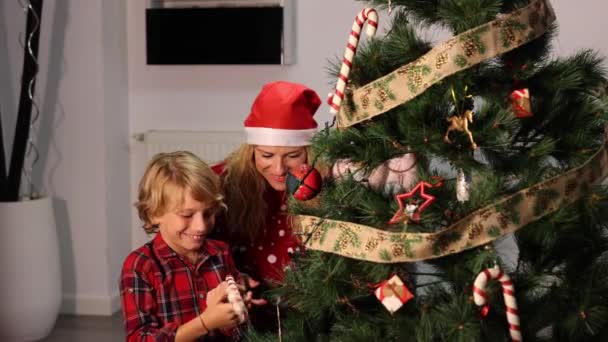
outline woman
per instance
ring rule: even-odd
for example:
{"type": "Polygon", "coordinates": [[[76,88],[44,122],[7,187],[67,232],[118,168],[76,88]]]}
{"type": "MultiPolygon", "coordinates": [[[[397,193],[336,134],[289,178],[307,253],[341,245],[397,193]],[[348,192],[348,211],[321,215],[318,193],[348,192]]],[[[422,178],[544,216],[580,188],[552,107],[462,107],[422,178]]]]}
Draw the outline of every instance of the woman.
{"type": "Polygon", "coordinates": [[[319,96],[312,90],[302,85],[283,81],[278,81],[265,85],[253,103],[251,112],[244,122],[246,135],[246,143],[233,153],[221,164],[214,166],[214,170],[222,176],[228,210],[224,231],[220,233],[236,249],[237,267],[255,279],[260,279],[271,284],[282,283],[284,276],[284,268],[291,262],[290,254],[300,249],[299,240],[292,234],[292,230],[287,224],[287,198],[285,181],[288,170],[292,172],[302,165],[310,161],[309,151],[310,139],[316,131],[317,125],[313,117],[321,102],[319,96]]]}

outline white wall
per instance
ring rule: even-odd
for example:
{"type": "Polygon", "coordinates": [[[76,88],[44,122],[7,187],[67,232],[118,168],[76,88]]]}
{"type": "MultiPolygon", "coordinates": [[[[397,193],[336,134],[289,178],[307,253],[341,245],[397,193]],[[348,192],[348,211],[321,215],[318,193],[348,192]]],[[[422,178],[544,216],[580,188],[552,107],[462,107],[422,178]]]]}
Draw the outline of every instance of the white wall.
{"type": "MultiPolygon", "coordinates": [[[[352,0],[296,0],[297,38],[297,64],[287,66],[146,66],[144,51],[144,24],[146,0],[46,0],[40,50],[41,70],[36,94],[42,110],[41,128],[37,138],[43,154],[34,178],[56,201],[57,225],[60,237],[65,312],[107,314],[117,308],[117,280],[122,260],[131,247],[131,193],[137,184],[129,179],[128,148],[131,134],[153,129],[218,130],[238,130],[261,84],[279,79],[301,82],[315,88],[324,99],[334,81],[324,73],[328,58],[343,53],[352,20],[363,4],[352,0]]],[[[561,27],[556,47],[559,54],[568,54],[580,48],[593,47],[608,55],[608,43],[603,37],[604,13],[608,12],[608,3],[597,1],[577,2],[566,0],[555,0],[554,4],[561,27]]],[[[24,28],[24,19],[16,1],[0,1],[0,107],[6,130],[14,125],[21,68],[21,49],[17,42],[18,35],[24,28]]],[[[319,112],[319,122],[330,120],[325,103],[319,112]]],[[[138,179],[140,175],[132,171],[131,178],[138,179]]]]}
{"type": "Polygon", "coordinates": [[[105,124],[105,175],[106,193],[105,204],[107,253],[106,257],[109,276],[106,281],[111,297],[111,305],[113,311],[119,308],[118,281],[123,260],[131,248],[130,233],[125,225],[130,225],[131,206],[130,189],[129,140],[128,84],[126,17],[126,5],[123,0],[102,0],[102,26],[103,78],[104,94],[103,103],[105,104],[104,113],[106,117],[105,124]]]}
{"type": "MultiPolygon", "coordinates": [[[[566,56],[571,55],[582,49],[593,49],[599,51],[603,56],[608,57],[608,39],[606,39],[606,25],[605,14],[608,10],[608,2],[599,0],[585,1],[553,0],[552,3],[557,16],[557,22],[559,26],[559,33],[554,43],[555,51],[561,56],[566,56]]],[[[604,64],[608,66],[608,62],[604,64]]]]}

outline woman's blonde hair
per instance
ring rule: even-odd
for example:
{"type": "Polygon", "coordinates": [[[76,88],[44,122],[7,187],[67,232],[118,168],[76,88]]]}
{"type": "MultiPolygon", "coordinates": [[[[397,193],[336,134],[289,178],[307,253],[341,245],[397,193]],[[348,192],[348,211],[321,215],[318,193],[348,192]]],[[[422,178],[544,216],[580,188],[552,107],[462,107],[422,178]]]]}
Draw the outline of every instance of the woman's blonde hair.
{"type": "Polygon", "coordinates": [[[159,229],[150,221],[155,217],[161,216],[168,211],[179,207],[183,204],[185,193],[189,191],[193,199],[220,208],[224,207],[222,190],[219,178],[208,165],[195,155],[186,151],[177,151],[169,153],[160,153],[154,156],[149,163],[139,184],[138,200],[135,204],[140,218],[144,223],[143,228],[148,233],[154,233],[159,229]]]}
{"type": "MultiPolygon", "coordinates": [[[[226,174],[224,178],[224,188],[226,196],[226,202],[228,210],[226,219],[229,232],[232,237],[240,241],[248,240],[252,240],[260,236],[260,232],[267,226],[268,210],[268,206],[265,197],[266,192],[270,187],[267,181],[258,171],[255,165],[254,153],[255,145],[244,144],[226,158],[226,174]]],[[[312,160],[311,155],[311,149],[306,145],[307,161],[312,160]]]]}

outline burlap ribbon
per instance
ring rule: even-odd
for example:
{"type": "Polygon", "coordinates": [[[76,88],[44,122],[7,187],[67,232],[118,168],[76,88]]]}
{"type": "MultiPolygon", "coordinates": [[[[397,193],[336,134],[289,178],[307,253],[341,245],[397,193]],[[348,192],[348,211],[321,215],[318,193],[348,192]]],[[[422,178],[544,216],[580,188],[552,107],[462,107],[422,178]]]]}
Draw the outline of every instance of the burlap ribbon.
{"type": "Polygon", "coordinates": [[[434,233],[404,233],[388,232],[364,225],[309,216],[294,216],[293,221],[294,229],[308,238],[306,248],[338,254],[346,257],[380,263],[391,263],[410,262],[436,258],[456,253],[486,244],[515,231],[555,211],[559,208],[572,203],[589,193],[591,185],[599,184],[608,174],[608,145],[605,138],[602,146],[586,163],[567,172],[505,197],[492,204],[474,212],[442,231],[434,233]]]}
{"type": "Polygon", "coordinates": [[[387,75],[361,87],[353,91],[351,97],[347,95],[338,115],[338,127],[348,127],[382,114],[397,106],[407,102],[422,93],[434,84],[449,76],[509,51],[535,39],[545,33],[555,19],[555,15],[548,0],[537,0],[524,7],[514,11],[495,20],[462,33],[436,46],[429,52],[413,62],[399,68],[387,75]]]}

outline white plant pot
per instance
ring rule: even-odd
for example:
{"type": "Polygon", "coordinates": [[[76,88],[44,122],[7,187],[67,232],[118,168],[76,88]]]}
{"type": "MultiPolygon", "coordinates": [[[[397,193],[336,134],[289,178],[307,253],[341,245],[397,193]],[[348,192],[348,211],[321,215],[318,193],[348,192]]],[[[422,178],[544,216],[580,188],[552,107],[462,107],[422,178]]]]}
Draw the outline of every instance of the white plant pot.
{"type": "Polygon", "coordinates": [[[50,334],[58,315],[61,302],[61,278],[58,241],[51,198],[42,198],[36,200],[16,202],[0,202],[0,341],[32,341],[41,339],[50,334]]]}

